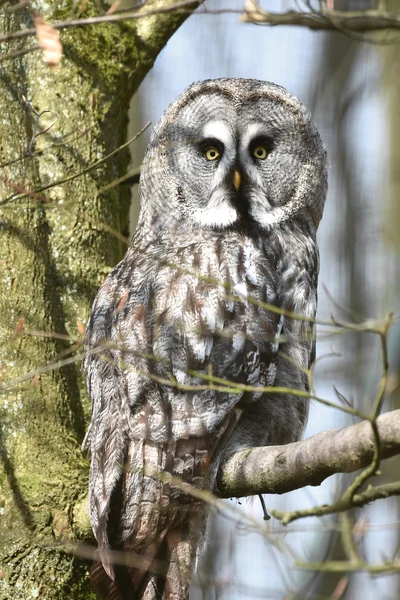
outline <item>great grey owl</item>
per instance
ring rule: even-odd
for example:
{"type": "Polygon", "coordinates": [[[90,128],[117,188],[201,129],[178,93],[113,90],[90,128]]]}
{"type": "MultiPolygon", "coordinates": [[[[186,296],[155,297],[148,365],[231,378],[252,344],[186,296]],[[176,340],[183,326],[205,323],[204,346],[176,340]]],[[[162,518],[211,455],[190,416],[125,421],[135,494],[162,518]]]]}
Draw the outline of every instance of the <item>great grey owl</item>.
{"type": "Polygon", "coordinates": [[[220,460],[246,447],[294,442],[302,435],[308,412],[308,401],[291,395],[264,393],[261,388],[275,385],[307,391],[306,370],[314,360],[315,348],[312,319],[316,312],[319,260],[315,234],[322,215],[327,186],[326,154],[318,133],[302,103],[282,87],[266,82],[242,79],[218,79],[193,84],[169,106],[152,133],[140,175],[140,217],[129,250],[102,285],[93,306],[87,332],[86,366],[93,409],[87,438],[91,456],[89,499],[91,523],[99,546],[99,566],[93,570],[98,592],[107,598],[119,598],[184,600],[188,595],[191,567],[204,530],[207,508],[201,499],[181,488],[180,481],[200,490],[213,489],[220,460]],[[303,320],[289,317],[288,312],[307,317],[303,320]]]}

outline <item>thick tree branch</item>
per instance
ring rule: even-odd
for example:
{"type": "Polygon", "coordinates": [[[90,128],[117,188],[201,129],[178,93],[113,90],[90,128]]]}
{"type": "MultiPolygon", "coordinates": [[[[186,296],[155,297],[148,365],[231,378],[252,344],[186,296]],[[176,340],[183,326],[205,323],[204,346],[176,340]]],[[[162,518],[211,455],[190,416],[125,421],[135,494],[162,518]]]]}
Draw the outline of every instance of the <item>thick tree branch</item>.
{"type": "Polygon", "coordinates": [[[386,11],[378,10],[342,11],[308,12],[289,11],[285,13],[275,13],[263,10],[257,0],[247,0],[245,4],[246,12],[242,19],[248,22],[273,26],[282,25],[303,26],[313,30],[337,30],[349,32],[362,32],[393,29],[400,29],[400,15],[392,14],[386,11]]]}
{"type": "MultiPolygon", "coordinates": [[[[317,486],[325,479],[335,473],[349,473],[365,467],[373,460],[374,438],[371,424],[368,420],[340,429],[329,429],[306,440],[284,446],[261,447],[242,451],[232,456],[221,466],[218,482],[218,492],[223,497],[240,497],[259,494],[282,494],[309,485],[317,486]]],[[[400,410],[394,410],[379,417],[376,421],[379,433],[381,459],[388,458],[400,453],[400,410]]],[[[359,496],[368,501],[369,496],[364,494],[356,495],[356,505],[359,496]]]]}
{"type": "MultiPolygon", "coordinates": [[[[171,23],[171,13],[175,15],[180,24],[196,10],[203,0],[183,0],[181,3],[174,0],[148,0],[139,9],[108,15],[102,15],[88,18],[70,19],[66,21],[58,22],[52,22],[52,27],[57,30],[62,30],[80,27],[85,27],[93,25],[127,22],[132,21],[147,21],[143,27],[146,32],[145,37],[151,39],[165,28],[165,24],[171,23]],[[166,15],[167,19],[160,18],[160,15],[166,15]]],[[[36,28],[26,28],[19,31],[0,35],[0,43],[6,41],[36,36],[36,28]]]]}

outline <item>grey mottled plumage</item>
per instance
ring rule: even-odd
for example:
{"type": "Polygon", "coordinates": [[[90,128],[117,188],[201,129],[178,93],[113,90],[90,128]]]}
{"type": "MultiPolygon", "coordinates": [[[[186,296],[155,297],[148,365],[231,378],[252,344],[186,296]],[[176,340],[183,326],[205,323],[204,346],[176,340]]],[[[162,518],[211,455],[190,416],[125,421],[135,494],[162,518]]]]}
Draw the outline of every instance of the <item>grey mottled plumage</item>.
{"type": "Polygon", "coordinates": [[[320,137],[303,105],[286,90],[271,83],[239,79],[217,79],[191,85],[167,110],[153,131],[142,168],[140,184],[141,210],[137,229],[128,252],[100,288],[89,320],[86,366],[93,411],[88,437],[91,455],[90,492],[90,515],[103,566],[96,570],[105,597],[184,600],[188,593],[190,570],[208,511],[201,501],[183,492],[170,476],[198,488],[213,487],[220,458],[245,447],[293,442],[302,435],[308,412],[307,400],[288,395],[263,394],[258,391],[222,392],[212,388],[204,377],[211,376],[258,387],[276,385],[305,390],[308,382],[303,370],[315,359],[312,325],[268,310],[265,303],[312,318],[316,316],[318,259],[316,232],[322,214],[327,187],[326,156],[320,137]],[[125,550],[130,564],[126,569],[115,565],[109,549],[125,550]]]}

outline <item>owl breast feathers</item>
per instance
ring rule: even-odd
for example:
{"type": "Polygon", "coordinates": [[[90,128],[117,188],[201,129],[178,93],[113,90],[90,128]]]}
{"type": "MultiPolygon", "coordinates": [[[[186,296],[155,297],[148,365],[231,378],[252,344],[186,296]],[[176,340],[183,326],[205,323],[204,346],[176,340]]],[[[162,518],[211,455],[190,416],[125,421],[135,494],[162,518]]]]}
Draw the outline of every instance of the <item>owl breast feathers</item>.
{"type": "Polygon", "coordinates": [[[271,83],[239,79],[219,79],[193,84],[168,108],[153,131],[141,170],[139,222],[128,252],[103,283],[94,302],[87,332],[86,367],[93,410],[87,438],[91,457],[89,496],[91,524],[98,542],[101,565],[93,568],[94,583],[103,598],[159,598],[183,600],[188,596],[191,568],[204,528],[207,511],[198,490],[213,489],[220,461],[230,454],[247,447],[294,442],[302,435],[309,407],[306,400],[262,390],[275,385],[307,391],[306,371],[314,359],[315,349],[313,320],[316,311],[319,262],[315,235],[322,213],[327,189],[326,156],[320,137],[303,105],[286,90],[271,83]],[[305,320],[288,317],[289,312],[305,316],[305,320]]]}

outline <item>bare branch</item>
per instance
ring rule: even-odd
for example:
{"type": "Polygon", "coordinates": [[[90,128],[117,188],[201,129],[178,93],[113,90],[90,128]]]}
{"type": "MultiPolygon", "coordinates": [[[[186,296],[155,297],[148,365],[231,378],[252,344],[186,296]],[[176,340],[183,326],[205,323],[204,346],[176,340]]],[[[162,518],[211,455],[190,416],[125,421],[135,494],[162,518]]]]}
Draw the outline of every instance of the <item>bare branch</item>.
{"type": "MultiPolygon", "coordinates": [[[[27,196],[35,197],[42,192],[65,183],[82,176],[100,167],[113,156],[122,150],[126,148],[139,137],[140,137],[145,130],[149,127],[151,123],[147,122],[142,129],[126,142],[106,156],[103,157],[79,172],[70,175],[41,187],[33,191],[26,190],[17,195],[12,195],[0,200],[0,207],[12,201],[18,200],[27,196]]],[[[37,120],[31,142],[26,155],[27,157],[30,153],[32,143],[37,136],[45,132],[43,131],[37,134],[36,131],[38,120],[37,120]]],[[[49,112],[44,110],[41,114],[37,115],[37,119],[45,112],[49,112]]],[[[27,105],[26,98],[24,100],[27,105]]]]}
{"type": "MultiPolygon", "coordinates": [[[[307,12],[293,11],[278,13],[263,10],[257,0],[246,0],[245,7],[245,12],[237,8],[210,9],[206,6],[198,15],[235,14],[240,16],[242,21],[261,25],[278,26],[303,26],[313,30],[324,30],[339,31],[351,33],[361,33],[388,30],[400,30],[400,16],[383,10],[373,10],[347,11],[327,10],[323,12],[311,11],[307,12]]],[[[173,13],[190,16],[204,0],[183,0],[179,3],[172,0],[149,0],[138,10],[129,10],[87,18],[73,19],[52,23],[52,27],[57,30],[96,25],[103,23],[117,23],[150,19],[156,15],[173,13]]],[[[14,39],[22,39],[36,35],[36,28],[30,28],[18,31],[0,35],[0,43],[14,39]]],[[[143,28],[143,32],[151,30],[147,25],[143,28]]]]}
{"type": "Polygon", "coordinates": [[[304,563],[296,560],[296,567],[308,570],[320,572],[340,573],[349,572],[356,572],[365,571],[372,575],[377,575],[398,572],[400,572],[400,561],[390,561],[386,563],[378,564],[367,564],[363,562],[341,561],[328,561],[324,563],[304,563]]]}
{"type": "Polygon", "coordinates": [[[392,29],[400,29],[400,15],[393,14],[382,10],[340,11],[335,10],[320,12],[307,12],[289,11],[285,13],[275,13],[263,10],[257,0],[247,0],[245,4],[247,10],[242,20],[248,22],[273,26],[281,25],[298,26],[303,26],[313,30],[336,30],[350,32],[362,32],[392,29]]]}
{"type": "MultiPolygon", "coordinates": [[[[307,485],[317,486],[328,477],[335,473],[350,473],[370,464],[374,454],[374,437],[369,420],[340,429],[330,429],[303,441],[283,446],[262,447],[244,450],[232,456],[221,466],[218,483],[218,491],[222,497],[239,497],[260,494],[282,494],[307,485]]],[[[380,440],[380,455],[382,459],[388,458],[400,453],[400,409],[381,415],[376,421],[380,440]]],[[[373,491],[369,491],[354,496],[354,503],[359,506],[373,500],[373,491]]]]}
{"type": "MultiPolygon", "coordinates": [[[[116,14],[108,14],[94,17],[70,20],[52,23],[52,27],[56,30],[61,30],[104,23],[117,23],[149,18],[158,15],[173,13],[182,13],[188,16],[196,10],[201,0],[184,0],[181,2],[174,2],[174,0],[149,0],[138,10],[130,11],[126,11],[116,14]]],[[[36,28],[30,28],[14,32],[0,35],[0,43],[14,39],[20,39],[36,35],[36,28]]],[[[154,31],[154,25],[160,28],[163,24],[153,20],[150,27],[147,28],[149,35],[151,25],[154,31]]]]}

